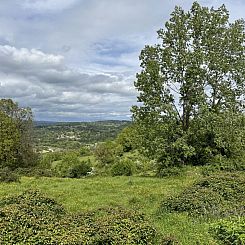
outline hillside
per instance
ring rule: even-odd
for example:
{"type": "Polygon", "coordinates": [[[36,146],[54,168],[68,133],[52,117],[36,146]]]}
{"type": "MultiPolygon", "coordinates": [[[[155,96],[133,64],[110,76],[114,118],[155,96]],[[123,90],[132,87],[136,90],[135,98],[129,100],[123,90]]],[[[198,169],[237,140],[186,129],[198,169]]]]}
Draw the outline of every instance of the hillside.
{"type": "Polygon", "coordinates": [[[118,133],[124,128],[131,123],[128,121],[117,121],[111,120],[109,121],[85,122],[35,122],[34,133],[34,140],[36,147],[39,151],[51,151],[61,149],[71,149],[78,148],[82,145],[89,144],[93,144],[98,142],[102,142],[107,140],[115,138],[118,133]]]}

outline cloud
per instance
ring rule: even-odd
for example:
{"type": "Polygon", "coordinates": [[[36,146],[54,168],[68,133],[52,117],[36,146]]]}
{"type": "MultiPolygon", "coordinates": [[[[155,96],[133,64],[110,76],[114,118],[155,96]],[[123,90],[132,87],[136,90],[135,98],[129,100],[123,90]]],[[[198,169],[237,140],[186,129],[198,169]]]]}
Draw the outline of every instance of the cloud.
{"type": "MultiPolygon", "coordinates": [[[[182,1],[178,0],[156,0],[152,1],[146,0],[91,0],[87,1],[81,0],[2,0],[0,6],[0,97],[12,97],[21,104],[32,107],[37,119],[69,120],[126,118],[130,116],[129,108],[136,103],[136,93],[133,86],[136,72],[140,71],[138,56],[146,44],[153,44],[157,42],[157,36],[156,31],[161,28],[170,17],[175,5],[181,6],[186,10],[190,9],[193,0],[182,1]]],[[[199,0],[201,5],[218,7],[224,3],[230,11],[231,21],[245,16],[245,2],[241,0],[199,0]]]]}
{"type": "Polygon", "coordinates": [[[38,119],[44,117],[46,120],[55,118],[64,120],[65,115],[72,120],[83,120],[83,116],[87,114],[91,117],[95,118],[100,117],[102,112],[111,116],[117,112],[117,117],[129,115],[129,109],[131,105],[135,100],[135,91],[133,87],[132,77],[125,77],[125,75],[119,74],[94,73],[96,74],[83,73],[77,69],[71,68],[65,65],[63,56],[45,53],[34,49],[19,49],[6,45],[0,46],[0,87],[1,97],[10,97],[20,102],[20,104],[32,107],[38,119]],[[47,113],[45,117],[45,110],[47,113]]]}
{"type": "Polygon", "coordinates": [[[58,12],[64,10],[73,6],[79,0],[24,0],[22,4],[22,7],[25,9],[30,9],[40,13],[44,12],[47,13],[47,11],[54,12],[58,12]]]}

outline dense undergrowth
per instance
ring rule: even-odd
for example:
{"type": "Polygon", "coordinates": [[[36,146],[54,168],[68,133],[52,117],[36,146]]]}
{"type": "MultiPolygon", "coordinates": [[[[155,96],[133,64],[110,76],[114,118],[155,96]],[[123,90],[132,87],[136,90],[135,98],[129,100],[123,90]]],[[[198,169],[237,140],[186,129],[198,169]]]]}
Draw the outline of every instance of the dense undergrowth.
{"type": "Polygon", "coordinates": [[[245,215],[245,178],[244,174],[240,173],[233,173],[222,172],[214,174],[205,177],[198,181],[192,186],[186,189],[178,196],[171,197],[163,202],[161,208],[166,209],[169,211],[187,212],[191,215],[199,216],[218,217],[224,217],[232,215],[245,215]]]}
{"type": "Polygon", "coordinates": [[[221,243],[229,245],[230,244],[234,244],[241,245],[245,244],[245,218],[243,217],[236,217],[236,218],[220,220],[212,226],[211,225],[210,231],[216,239],[220,241],[221,243]]]}
{"type": "Polygon", "coordinates": [[[163,201],[160,208],[160,212],[187,212],[189,216],[193,216],[200,219],[205,219],[212,223],[209,229],[211,235],[222,244],[236,244],[240,245],[245,244],[245,176],[244,172],[224,172],[216,172],[204,177],[200,180],[196,181],[193,185],[187,188],[177,196],[173,196],[163,201]]]}
{"type": "Polygon", "coordinates": [[[93,212],[84,212],[76,215],[66,212],[64,208],[54,200],[47,197],[38,191],[28,191],[18,195],[0,201],[0,243],[3,244],[155,244],[156,230],[147,222],[142,214],[138,212],[121,208],[105,208],[96,210],[93,212]]]}

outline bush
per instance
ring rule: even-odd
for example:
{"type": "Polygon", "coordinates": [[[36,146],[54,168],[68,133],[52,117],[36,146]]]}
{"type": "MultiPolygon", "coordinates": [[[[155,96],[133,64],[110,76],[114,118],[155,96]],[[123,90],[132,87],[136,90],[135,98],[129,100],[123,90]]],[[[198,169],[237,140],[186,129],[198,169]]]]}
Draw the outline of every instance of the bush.
{"type": "Polygon", "coordinates": [[[99,167],[103,167],[107,165],[111,165],[115,162],[116,158],[122,156],[123,152],[123,147],[115,142],[113,141],[106,141],[108,142],[100,143],[95,147],[94,154],[99,163],[99,167]]]}
{"type": "Polygon", "coordinates": [[[183,191],[181,194],[176,197],[171,197],[163,202],[161,206],[161,210],[175,211],[180,212],[187,212],[191,215],[198,215],[205,216],[220,217],[234,215],[245,215],[245,202],[244,198],[245,188],[245,177],[243,173],[238,174],[226,173],[217,173],[216,175],[208,176],[197,182],[192,186],[183,191]]]}
{"type": "Polygon", "coordinates": [[[183,168],[179,167],[168,167],[166,168],[162,168],[158,169],[157,173],[157,177],[161,177],[161,178],[163,177],[178,176],[182,174],[183,170],[183,168]]]}
{"type": "Polygon", "coordinates": [[[17,175],[31,177],[53,177],[55,175],[53,171],[49,169],[43,169],[35,167],[36,168],[18,168],[13,171],[17,174],[17,175]]]}
{"type": "Polygon", "coordinates": [[[74,167],[74,166],[78,166],[81,162],[80,161],[77,153],[75,152],[66,152],[63,156],[62,160],[58,162],[54,165],[53,166],[53,170],[56,175],[56,176],[61,177],[69,177],[70,171],[70,169],[74,167]]]}
{"type": "Polygon", "coordinates": [[[202,169],[202,174],[205,175],[209,175],[214,173],[218,171],[225,171],[229,172],[244,171],[245,169],[245,155],[235,159],[227,159],[226,157],[219,155],[215,157],[214,157],[213,161],[206,166],[205,165],[202,169]]]}
{"type": "Polygon", "coordinates": [[[132,174],[132,162],[129,160],[125,159],[120,161],[119,162],[114,164],[111,169],[111,172],[112,176],[123,176],[121,175],[127,176],[131,176],[132,174]]]}
{"type": "Polygon", "coordinates": [[[12,171],[8,168],[2,168],[4,169],[0,169],[0,182],[10,183],[11,182],[19,182],[20,180],[20,176],[12,171]]]}
{"type": "Polygon", "coordinates": [[[63,207],[51,199],[47,197],[38,191],[30,190],[18,196],[14,196],[6,199],[0,200],[0,243],[3,244],[74,244],[106,244],[155,244],[156,231],[144,217],[141,213],[134,211],[121,208],[109,208],[96,210],[95,212],[89,212],[73,215],[66,212],[63,207]]]}
{"type": "Polygon", "coordinates": [[[50,153],[43,154],[41,155],[38,165],[41,168],[50,169],[52,165],[52,164],[54,161],[58,161],[62,159],[63,153],[64,152],[48,152],[50,153]]]}
{"type": "Polygon", "coordinates": [[[235,244],[240,245],[245,244],[245,218],[236,218],[238,219],[228,220],[222,220],[218,222],[210,228],[210,231],[216,239],[220,241],[224,244],[235,244]]]}
{"type": "Polygon", "coordinates": [[[92,169],[89,163],[85,161],[82,161],[82,162],[76,165],[72,166],[68,169],[67,177],[72,178],[80,178],[84,176],[88,175],[88,173],[92,171],[92,169]]]}

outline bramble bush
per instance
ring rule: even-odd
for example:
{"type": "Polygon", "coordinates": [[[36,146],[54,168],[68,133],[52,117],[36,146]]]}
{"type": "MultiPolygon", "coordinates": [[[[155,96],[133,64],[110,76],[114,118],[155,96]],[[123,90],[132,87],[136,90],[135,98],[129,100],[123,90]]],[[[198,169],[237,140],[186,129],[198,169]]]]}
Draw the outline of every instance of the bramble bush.
{"type": "Polygon", "coordinates": [[[223,172],[205,177],[198,181],[188,188],[183,191],[180,195],[171,197],[163,202],[159,210],[167,210],[171,212],[175,211],[180,212],[187,212],[191,215],[197,215],[211,217],[224,217],[232,215],[245,215],[245,201],[244,197],[245,191],[245,178],[244,173],[232,173],[223,172]]]}
{"type": "Polygon", "coordinates": [[[133,162],[132,164],[131,160],[127,159],[121,159],[120,161],[116,163],[112,166],[111,171],[112,176],[131,176],[133,172],[133,162]]]}
{"type": "Polygon", "coordinates": [[[229,172],[244,171],[245,169],[245,154],[240,154],[242,155],[238,157],[235,159],[228,159],[227,157],[220,155],[218,155],[212,159],[214,160],[208,164],[207,165],[202,167],[202,174],[205,176],[211,175],[216,172],[219,171],[225,171],[229,172]]]}
{"type": "Polygon", "coordinates": [[[9,168],[5,167],[6,168],[0,169],[0,182],[10,183],[11,182],[18,182],[20,181],[20,177],[19,175],[15,173],[11,170],[9,168]]]}
{"type": "Polygon", "coordinates": [[[86,212],[79,214],[73,214],[67,213],[63,207],[55,201],[44,195],[38,191],[33,190],[29,190],[17,196],[14,196],[0,200],[0,244],[61,244],[86,244],[91,245],[108,244],[156,244],[156,231],[144,217],[141,213],[135,211],[122,208],[105,208],[96,210],[92,212],[86,212]]]}
{"type": "Polygon", "coordinates": [[[243,217],[244,218],[239,218],[227,220],[221,220],[214,224],[210,229],[210,231],[216,239],[220,241],[224,244],[234,244],[241,245],[245,244],[245,218],[243,217]]]}
{"type": "Polygon", "coordinates": [[[81,161],[81,162],[77,164],[70,167],[67,172],[67,177],[72,178],[80,178],[84,176],[88,175],[88,173],[92,171],[92,169],[89,161],[81,161]]]}

